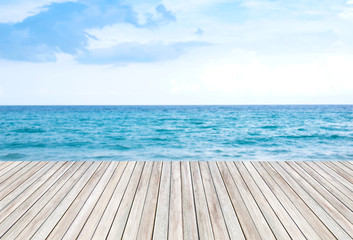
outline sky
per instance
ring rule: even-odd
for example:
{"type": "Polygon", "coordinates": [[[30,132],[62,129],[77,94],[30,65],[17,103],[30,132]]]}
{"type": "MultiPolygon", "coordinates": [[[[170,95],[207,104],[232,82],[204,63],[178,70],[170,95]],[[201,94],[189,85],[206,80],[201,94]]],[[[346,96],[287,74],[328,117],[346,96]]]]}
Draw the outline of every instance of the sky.
{"type": "Polygon", "coordinates": [[[127,105],[222,104],[353,104],[353,0],[177,0],[34,0],[1,0],[0,5],[0,105],[101,105],[127,105]]]}

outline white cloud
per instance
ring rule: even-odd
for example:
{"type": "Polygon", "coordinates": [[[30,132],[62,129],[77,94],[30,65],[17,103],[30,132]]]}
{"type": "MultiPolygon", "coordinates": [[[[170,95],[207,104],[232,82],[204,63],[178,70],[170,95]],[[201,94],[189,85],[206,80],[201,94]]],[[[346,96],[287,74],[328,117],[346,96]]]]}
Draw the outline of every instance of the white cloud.
{"type": "Polygon", "coordinates": [[[90,39],[88,49],[109,48],[117,44],[132,43],[147,44],[153,42],[163,42],[169,44],[169,43],[180,42],[196,41],[201,40],[199,36],[193,34],[196,29],[191,26],[186,28],[181,26],[177,24],[172,23],[167,26],[162,26],[158,28],[138,28],[130,24],[120,23],[122,24],[116,24],[99,29],[93,29],[87,30],[87,34],[88,33],[96,37],[98,39],[90,39]]]}
{"type": "Polygon", "coordinates": [[[228,2],[234,2],[234,0],[177,0],[179,1],[171,0],[163,0],[163,2],[166,6],[168,8],[173,10],[174,11],[188,11],[195,10],[195,9],[208,7],[216,4],[228,2]]]}
{"type": "Polygon", "coordinates": [[[343,19],[351,21],[353,21],[353,7],[347,7],[343,9],[341,13],[340,12],[338,16],[343,19]]]}
{"type": "Polygon", "coordinates": [[[304,56],[298,55],[277,57],[262,55],[258,55],[252,52],[236,49],[232,55],[220,55],[212,59],[212,61],[206,61],[190,66],[190,68],[194,68],[194,74],[190,77],[185,74],[179,76],[178,80],[173,79],[171,82],[171,92],[181,94],[188,94],[195,91],[200,96],[221,96],[231,103],[239,103],[239,99],[245,98],[245,103],[265,103],[260,100],[265,97],[269,99],[267,103],[287,103],[284,99],[288,97],[296,100],[288,103],[329,103],[323,101],[315,102],[315,98],[324,97],[335,103],[353,103],[353,87],[351,67],[353,64],[353,55],[330,55],[322,54],[314,56],[304,56]],[[351,96],[347,102],[346,96],[351,96]],[[330,98],[335,98],[334,101],[330,98]]]}
{"type": "Polygon", "coordinates": [[[0,70],[1,74],[0,85],[4,91],[0,99],[0,104],[214,104],[305,103],[353,103],[353,87],[351,67],[353,63],[353,55],[329,55],[303,56],[299,55],[287,56],[274,56],[257,54],[256,52],[239,49],[229,50],[215,46],[210,48],[206,53],[204,49],[198,49],[177,60],[155,63],[133,64],[119,67],[109,66],[80,65],[73,60],[71,56],[65,55],[58,56],[59,61],[55,63],[23,63],[0,60],[0,70]]]}
{"type": "Polygon", "coordinates": [[[20,0],[16,0],[12,1],[7,1],[4,3],[0,3],[0,23],[5,23],[10,22],[14,23],[16,22],[20,22],[24,19],[30,16],[36,15],[37,14],[43,10],[43,6],[56,2],[66,2],[70,1],[73,2],[76,0],[38,0],[34,1],[20,0]]]}

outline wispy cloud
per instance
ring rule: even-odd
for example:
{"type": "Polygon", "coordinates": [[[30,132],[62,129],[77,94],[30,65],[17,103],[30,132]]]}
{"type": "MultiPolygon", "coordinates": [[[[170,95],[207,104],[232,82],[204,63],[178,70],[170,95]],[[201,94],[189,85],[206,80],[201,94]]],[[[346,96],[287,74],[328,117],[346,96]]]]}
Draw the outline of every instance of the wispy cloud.
{"type": "Polygon", "coordinates": [[[299,0],[293,1],[281,0],[106,0],[2,0],[0,4],[0,84],[2,92],[0,104],[147,104],[210,104],[275,103],[353,103],[352,84],[353,47],[352,16],[353,0],[299,0]]]}
{"type": "MultiPolygon", "coordinates": [[[[26,18],[22,21],[17,23],[4,23],[0,24],[0,57],[11,60],[30,61],[39,62],[56,60],[56,54],[61,52],[76,55],[86,50],[89,39],[93,37],[88,34],[86,30],[92,28],[99,28],[116,23],[128,23],[137,28],[154,28],[159,26],[176,20],[175,16],[160,3],[155,9],[155,14],[146,13],[146,19],[143,24],[139,23],[136,13],[130,5],[114,1],[91,1],[87,0],[79,2],[52,3],[43,7],[43,10],[37,14],[26,18]]],[[[132,56],[125,56],[132,59],[132,56]]]]}
{"type": "Polygon", "coordinates": [[[0,3],[0,23],[13,23],[20,22],[27,18],[27,17],[36,15],[42,11],[44,11],[46,6],[50,5],[51,3],[70,2],[74,2],[77,0],[38,0],[34,1],[24,0],[2,0],[0,3]]]}
{"type": "Polygon", "coordinates": [[[137,43],[135,42],[118,44],[110,48],[102,48],[86,51],[78,56],[76,59],[81,63],[92,64],[103,64],[118,63],[141,62],[151,62],[175,59],[185,53],[186,51],[195,47],[207,46],[209,44],[201,42],[194,41],[190,42],[183,42],[171,43],[167,44],[162,42],[152,42],[144,44],[137,43]]]}

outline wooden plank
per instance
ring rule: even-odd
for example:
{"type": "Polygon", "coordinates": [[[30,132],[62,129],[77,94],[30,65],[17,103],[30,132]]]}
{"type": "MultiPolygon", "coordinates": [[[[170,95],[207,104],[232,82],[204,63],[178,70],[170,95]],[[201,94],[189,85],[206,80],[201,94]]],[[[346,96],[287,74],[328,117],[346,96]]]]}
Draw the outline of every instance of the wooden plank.
{"type": "MultiPolygon", "coordinates": [[[[278,239],[290,239],[290,237],[288,233],[284,227],[283,228],[283,224],[278,217],[274,211],[271,207],[270,203],[265,197],[261,191],[257,186],[255,182],[251,176],[246,169],[242,162],[234,162],[240,173],[252,194],[256,202],[265,218],[267,222],[274,234],[278,239]]],[[[272,207],[277,207],[275,204],[272,207]]],[[[278,211],[279,213],[279,209],[275,209],[278,211]]],[[[298,237],[300,238],[300,234],[298,237]]]]}
{"type": "Polygon", "coordinates": [[[23,183],[42,167],[48,163],[49,162],[34,162],[34,164],[29,164],[23,168],[16,174],[15,174],[2,183],[0,187],[0,201],[6,196],[23,183]]]}
{"type": "Polygon", "coordinates": [[[340,175],[335,171],[322,162],[312,162],[314,163],[320,167],[322,169],[329,174],[338,181],[345,187],[348,188],[353,194],[353,184],[346,179],[340,175]]]}
{"type": "Polygon", "coordinates": [[[228,231],[230,239],[245,239],[244,235],[241,228],[238,218],[232,204],[226,188],[224,184],[221,176],[217,166],[215,162],[210,162],[208,163],[212,178],[215,187],[216,193],[218,197],[224,218],[228,231]]]}
{"type": "Polygon", "coordinates": [[[40,227],[35,233],[32,238],[35,239],[46,239],[59,221],[66,211],[82,190],[82,189],[90,179],[101,163],[102,162],[94,162],[85,173],[81,177],[57,206],[54,210],[40,227]]]}
{"type": "Polygon", "coordinates": [[[29,162],[20,162],[20,164],[14,166],[3,174],[3,175],[0,176],[0,184],[1,184],[8,178],[14,175],[18,177],[19,177],[16,173],[27,165],[31,163],[29,162]]]}
{"type": "Polygon", "coordinates": [[[209,213],[203,185],[200,171],[199,167],[198,162],[190,162],[192,179],[194,188],[194,193],[196,213],[198,226],[198,230],[200,239],[214,239],[214,237],[209,213]]]}
{"type": "Polygon", "coordinates": [[[352,185],[353,183],[353,179],[352,175],[346,172],[347,171],[343,169],[338,166],[333,162],[322,162],[325,164],[336,172],[342,177],[349,181],[352,185]]]}
{"type": "MultiPolygon", "coordinates": [[[[340,201],[340,204],[344,204],[351,212],[353,209],[353,199],[349,197],[348,197],[339,189],[346,190],[343,188],[338,184],[336,185],[334,181],[330,182],[324,177],[323,177],[312,168],[308,165],[305,163],[294,163],[299,166],[305,171],[323,187],[331,194],[340,201]]],[[[330,177],[327,173],[325,176],[330,177]]],[[[351,195],[353,196],[353,192],[351,195]]],[[[315,184],[315,182],[312,183],[315,184]]]]}
{"type": "Polygon", "coordinates": [[[3,175],[4,172],[9,171],[7,170],[8,168],[11,169],[11,165],[18,163],[16,164],[18,164],[21,162],[19,161],[0,161],[0,176],[3,175]]]}
{"type": "Polygon", "coordinates": [[[80,192],[68,208],[63,215],[49,234],[48,238],[53,239],[62,239],[70,226],[82,208],[85,203],[86,203],[88,198],[94,190],[101,179],[104,173],[109,166],[110,162],[102,162],[97,169],[93,174],[88,181],[83,187],[80,192]]]}
{"type": "Polygon", "coordinates": [[[353,166],[351,162],[140,162],[30,162],[26,164],[15,162],[3,164],[0,162],[0,171],[3,183],[0,187],[0,207],[0,239],[99,239],[103,238],[118,239],[271,239],[279,238],[338,239],[353,239],[353,184],[350,180],[353,166]]]}
{"type": "Polygon", "coordinates": [[[227,166],[224,162],[217,162],[217,166],[220,173],[223,181],[226,188],[234,209],[237,215],[241,227],[246,239],[261,239],[253,220],[241,195],[236,183],[235,183],[231,174],[227,166]]]}
{"type": "Polygon", "coordinates": [[[225,240],[226,239],[230,239],[227,228],[219,201],[217,197],[217,193],[216,193],[208,166],[207,162],[199,162],[199,165],[205,193],[207,202],[208,210],[210,214],[211,224],[212,222],[212,227],[215,239],[225,240]]]}
{"type": "Polygon", "coordinates": [[[339,169],[340,169],[346,173],[347,174],[348,174],[349,179],[353,181],[353,176],[352,178],[353,173],[353,169],[348,165],[348,166],[345,165],[343,161],[331,161],[330,163],[334,165],[339,169]]]}
{"type": "Polygon", "coordinates": [[[298,182],[297,179],[292,177],[292,175],[285,170],[282,165],[277,162],[269,162],[274,168],[285,180],[291,187],[303,200],[319,218],[326,226],[333,234],[334,232],[335,237],[341,239],[349,239],[350,237],[348,233],[333,219],[331,215],[330,215],[319,205],[314,196],[310,194],[303,188],[302,184],[305,184],[305,181],[300,180],[300,178],[298,182]]]}
{"type": "Polygon", "coordinates": [[[77,239],[91,239],[106,208],[111,198],[126,167],[128,162],[126,161],[122,161],[124,162],[119,162],[119,164],[116,168],[112,176],[94,208],[91,213],[85,224],[82,228],[77,239]]]}
{"type": "MultiPolygon", "coordinates": [[[[343,216],[351,222],[353,222],[353,214],[350,209],[346,206],[330,192],[326,189],[318,182],[307,172],[298,166],[296,163],[288,162],[288,166],[289,164],[295,171],[300,176],[308,183],[306,186],[310,186],[309,191],[316,195],[318,193],[329,203],[343,216]],[[316,189],[317,193],[315,191],[316,189]]],[[[352,233],[353,235],[353,230],[352,233]]]]}
{"type": "Polygon", "coordinates": [[[262,167],[266,170],[267,174],[276,182],[280,189],[282,189],[284,194],[289,198],[296,207],[300,213],[304,216],[319,236],[323,239],[334,239],[334,236],[323,223],[308,206],[303,200],[286,181],[268,162],[261,162],[262,167]]]}
{"type": "Polygon", "coordinates": [[[245,161],[237,165],[241,168],[246,169],[249,174],[252,178],[253,181],[256,185],[259,190],[267,201],[279,220],[282,224],[287,233],[294,239],[305,239],[305,237],[293,220],[281,203],[274,194],[260,175],[251,163],[245,161]]]}
{"type": "Polygon", "coordinates": [[[339,161],[338,163],[344,166],[341,167],[345,168],[350,169],[352,173],[353,171],[353,166],[350,162],[346,161],[339,161]]]}
{"type": "MultiPolygon", "coordinates": [[[[107,238],[108,239],[121,239],[128,219],[133,202],[139,183],[142,183],[141,178],[144,182],[149,178],[150,174],[150,169],[144,168],[146,163],[144,162],[137,162],[137,165],[133,173],[128,186],[124,194],[124,196],[121,202],[118,210],[116,213],[109,232],[107,238]]],[[[139,218],[138,221],[139,223],[139,218]]]]}
{"type": "MultiPolygon", "coordinates": [[[[252,162],[253,169],[252,171],[256,170],[271,191],[278,200],[279,202],[285,209],[298,227],[302,232],[306,238],[317,239],[321,239],[319,235],[315,231],[314,229],[292,202],[283,191],[282,188],[283,185],[279,186],[270,176],[262,166],[259,162],[252,162]]],[[[251,166],[247,166],[248,169],[251,169],[251,166]]],[[[252,173],[253,177],[256,174],[252,173]]]]}
{"type": "MultiPolygon", "coordinates": [[[[15,181],[22,178],[25,173],[34,167],[41,162],[30,162],[30,163],[20,169],[14,174],[10,176],[6,179],[2,181],[0,187],[0,191],[7,187],[15,181]]],[[[1,194],[0,196],[2,196],[1,194]]]]}
{"type": "Polygon", "coordinates": [[[181,175],[180,162],[174,161],[172,162],[171,183],[170,203],[169,226],[168,235],[168,239],[183,239],[183,224],[182,219],[183,221],[182,210],[182,202],[181,179],[181,175]]]}
{"type": "Polygon", "coordinates": [[[283,192],[276,188],[277,186],[275,182],[267,175],[265,170],[259,164],[257,170],[252,163],[248,163],[244,162],[254,179],[256,183],[260,188],[266,198],[268,199],[271,206],[274,210],[281,221],[284,227],[290,235],[293,238],[297,239],[302,238],[306,238],[305,235],[309,236],[313,239],[321,239],[314,230],[307,222],[296,208],[283,192]],[[259,173],[262,172],[262,174],[259,173]]]}
{"type": "Polygon", "coordinates": [[[75,218],[72,222],[62,239],[77,239],[78,236],[89,217],[92,211],[99,199],[105,189],[115,170],[116,169],[119,162],[110,162],[109,165],[102,174],[102,176],[98,183],[93,190],[88,198],[75,218]]]}
{"type": "Polygon", "coordinates": [[[170,193],[170,189],[171,167],[171,163],[169,162],[163,162],[162,170],[160,187],[159,191],[157,207],[153,234],[153,239],[161,240],[166,239],[168,238],[169,218],[169,211],[170,193]]]}
{"type": "MultiPolygon", "coordinates": [[[[124,230],[122,239],[136,239],[138,232],[139,225],[141,218],[144,204],[146,199],[147,191],[150,182],[152,171],[153,166],[153,162],[149,161],[144,164],[146,165],[145,166],[143,172],[141,176],[140,181],[135,194],[133,202],[127,221],[126,225],[124,230]]],[[[120,233],[119,236],[120,238],[120,233]]]]}
{"type": "Polygon", "coordinates": [[[100,239],[104,238],[105,239],[110,229],[112,223],[114,219],[116,213],[119,207],[125,191],[136,165],[136,162],[129,162],[126,167],[122,176],[108,204],[102,216],[92,237],[92,239],[100,239]]]}
{"type": "MultiPolygon", "coordinates": [[[[47,178],[46,182],[41,187],[36,190],[36,192],[44,194],[30,207],[31,208],[17,220],[6,233],[7,234],[3,235],[4,239],[23,239],[31,237],[34,232],[35,232],[36,228],[40,226],[41,222],[47,218],[43,214],[49,206],[63,195],[58,191],[66,181],[71,180],[70,178],[83,163],[64,163],[56,165],[61,167],[51,176],[47,178]]],[[[15,211],[21,214],[25,211],[19,207],[15,211]]],[[[11,215],[13,216],[16,214],[15,212],[11,215]]],[[[51,211],[53,207],[49,207],[51,211]]],[[[75,179],[75,176],[71,177],[75,179]]],[[[34,195],[32,199],[35,199],[34,195]]],[[[30,199],[28,197],[27,201],[30,199]]]]}
{"type": "Polygon", "coordinates": [[[140,223],[139,226],[138,234],[136,239],[152,239],[152,237],[154,222],[156,213],[158,196],[160,186],[160,182],[162,170],[162,161],[154,162],[151,178],[149,185],[145,202],[140,223]]]}
{"type": "Polygon", "coordinates": [[[353,198],[349,197],[353,195],[353,192],[344,185],[339,181],[331,175],[329,174],[317,165],[312,162],[305,162],[305,164],[316,172],[317,174],[315,174],[313,173],[315,177],[318,174],[320,176],[320,179],[325,179],[327,183],[329,183],[339,190],[342,193],[348,198],[349,198],[351,202],[353,198]]]}
{"type": "Polygon", "coordinates": [[[258,231],[260,234],[260,236],[267,236],[268,239],[276,239],[275,236],[270,227],[253,196],[245,181],[233,162],[226,162],[226,163],[235,183],[236,184],[248,210],[258,231]]]}
{"type": "Polygon", "coordinates": [[[198,233],[196,217],[196,211],[194,201],[194,196],[192,183],[190,167],[190,163],[182,160],[181,165],[181,169],[182,191],[182,204],[183,212],[182,217],[183,215],[182,223],[183,221],[183,236],[184,240],[189,240],[198,239],[198,233]]]}
{"type": "MultiPolygon", "coordinates": [[[[31,162],[25,166],[21,168],[14,174],[13,174],[2,181],[0,185],[0,191],[4,190],[6,188],[15,181],[19,178],[20,179],[22,178],[24,173],[25,173],[29,170],[34,166],[40,162],[31,162]]],[[[0,200],[5,196],[7,196],[0,192],[0,200]]],[[[7,169],[5,169],[3,174],[5,174],[7,169]]],[[[10,169],[12,169],[10,165],[9,168],[10,169]]]]}
{"type": "MultiPolygon", "coordinates": [[[[34,214],[35,216],[26,226],[22,232],[17,236],[18,239],[22,239],[31,238],[34,234],[42,225],[50,215],[57,207],[62,201],[77,182],[84,174],[89,168],[92,164],[92,162],[78,162],[72,165],[69,162],[65,165],[72,166],[68,171],[64,172],[65,169],[61,169],[64,171],[57,171],[59,178],[46,193],[36,203],[30,210],[31,214],[30,215],[34,214]]],[[[55,175],[55,181],[57,178],[55,175]]]]}
{"type": "Polygon", "coordinates": [[[56,164],[52,161],[33,175],[23,184],[10,193],[5,198],[1,200],[1,205],[4,206],[0,212],[0,222],[4,221],[5,218],[21,205],[23,209],[27,210],[33,203],[33,201],[37,201],[37,196],[41,196],[42,193],[37,191],[37,190],[42,184],[46,182],[47,178],[52,175],[57,167],[60,167],[60,164],[56,164]],[[54,166],[57,165],[52,171],[47,171],[54,166]]]}
{"type": "MultiPolygon", "coordinates": [[[[97,184],[93,189],[87,199],[84,203],[74,219],[71,223],[63,237],[60,239],[77,239],[77,238],[86,222],[92,211],[102,194],[106,187],[108,182],[111,178],[119,162],[108,162],[106,168],[101,172],[96,172],[97,175],[102,175],[97,184]]],[[[74,209],[79,207],[74,206],[75,201],[69,209],[74,209]]],[[[73,213],[69,213],[67,210],[66,215],[73,215],[73,213]]],[[[62,220],[65,216],[59,221],[69,221],[67,220],[62,220]]],[[[87,185],[84,187],[87,189],[87,185]]]]}

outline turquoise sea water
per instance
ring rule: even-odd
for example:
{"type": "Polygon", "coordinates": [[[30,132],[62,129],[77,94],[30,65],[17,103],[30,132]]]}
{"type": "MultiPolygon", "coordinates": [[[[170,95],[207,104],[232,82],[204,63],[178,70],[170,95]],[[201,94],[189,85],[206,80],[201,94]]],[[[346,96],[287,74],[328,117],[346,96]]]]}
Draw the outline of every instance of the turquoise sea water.
{"type": "Polygon", "coordinates": [[[353,160],[353,105],[325,105],[286,106],[272,105],[264,106],[256,105],[252,106],[0,106],[0,160],[144,160],[353,160]]]}

